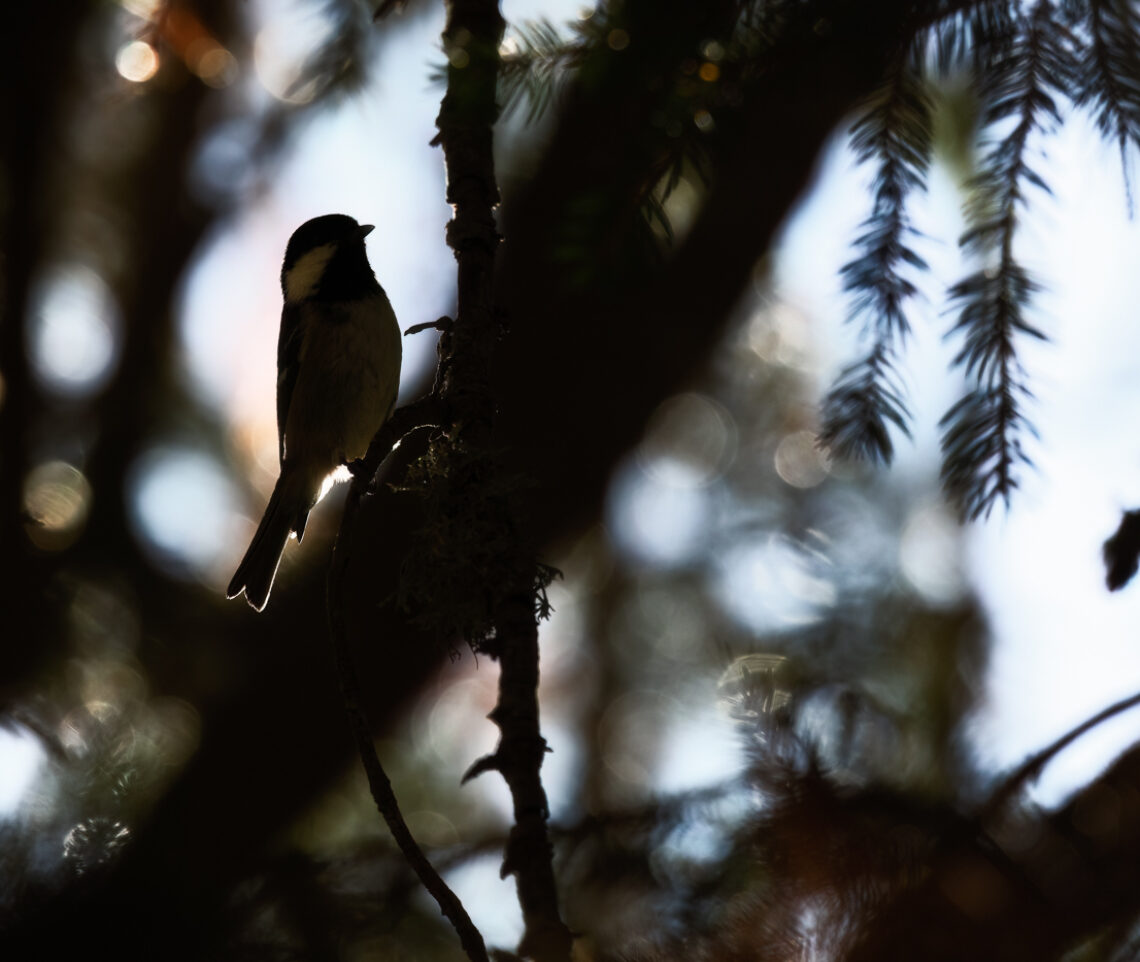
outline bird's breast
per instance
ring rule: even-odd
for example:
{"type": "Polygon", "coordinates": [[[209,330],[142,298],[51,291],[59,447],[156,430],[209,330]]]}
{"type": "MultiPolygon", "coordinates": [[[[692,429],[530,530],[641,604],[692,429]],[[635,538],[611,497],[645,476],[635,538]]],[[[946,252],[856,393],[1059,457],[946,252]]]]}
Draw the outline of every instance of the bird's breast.
{"type": "Polygon", "coordinates": [[[298,374],[285,425],[286,459],[300,458],[323,462],[331,470],[343,461],[363,457],[372,438],[390,412],[398,392],[402,347],[399,326],[385,295],[348,305],[326,305],[306,311],[298,374]]]}

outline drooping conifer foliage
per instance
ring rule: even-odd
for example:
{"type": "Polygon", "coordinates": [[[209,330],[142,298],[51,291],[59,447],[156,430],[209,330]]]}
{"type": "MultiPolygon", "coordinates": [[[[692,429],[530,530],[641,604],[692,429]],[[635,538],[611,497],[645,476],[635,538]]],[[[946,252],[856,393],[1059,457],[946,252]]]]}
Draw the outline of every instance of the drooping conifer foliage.
{"type": "MultiPolygon", "coordinates": [[[[1032,299],[1042,286],[1017,259],[1016,234],[1021,212],[1049,189],[1035,162],[1044,138],[1060,125],[1065,100],[1091,109],[1102,134],[1118,141],[1126,160],[1129,145],[1137,142],[1138,66],[1137,16],[1130,3],[1105,0],[1059,5],[1043,0],[1033,3],[985,4],[966,15],[953,13],[916,39],[914,68],[928,85],[937,83],[936,71],[968,71],[980,106],[981,160],[965,191],[966,230],[959,241],[974,270],[949,288],[948,300],[956,315],[951,334],[961,344],[953,363],[966,377],[965,393],[942,418],[943,481],[948,495],[966,519],[987,515],[998,501],[1008,501],[1018,484],[1019,472],[1029,461],[1022,441],[1033,430],[1024,410],[1031,396],[1029,377],[1017,354],[1020,340],[1046,337],[1031,319],[1032,299]]],[[[908,228],[905,211],[906,193],[893,185],[920,189],[930,156],[929,117],[916,110],[889,109],[900,93],[889,81],[882,94],[866,107],[851,130],[860,160],[879,164],[874,205],[858,245],[864,253],[844,268],[845,286],[872,345],[866,358],[847,372],[825,402],[823,441],[837,454],[890,462],[893,451],[888,427],[907,432],[907,412],[893,381],[894,349],[908,329],[903,304],[915,289],[898,273],[898,266],[926,269],[922,259],[903,243],[908,228]]]]}
{"type": "Polygon", "coordinates": [[[1074,73],[1077,103],[1090,109],[1099,130],[1106,139],[1118,142],[1127,175],[1127,153],[1129,145],[1140,141],[1140,80],[1135,73],[1140,57],[1140,14],[1135,5],[1124,0],[1094,0],[1094,2],[1068,2],[1065,9],[1077,23],[1083,22],[1083,41],[1074,73]]]}
{"type": "Polygon", "coordinates": [[[953,331],[964,338],[955,360],[971,382],[967,394],[943,417],[943,479],[948,493],[971,519],[988,512],[999,498],[1008,499],[1017,484],[1016,467],[1026,460],[1020,436],[1028,427],[1021,406],[1030,393],[1014,349],[1017,335],[1044,336],[1026,317],[1026,310],[1038,284],[1017,260],[1013,243],[1019,209],[1025,205],[1027,185],[1049,191],[1044,179],[1029,165],[1030,138],[1060,121],[1055,95],[1063,95],[1072,66],[1066,56],[1067,33],[1056,20],[1052,3],[1041,0],[1018,23],[1017,32],[1004,40],[988,69],[979,77],[986,131],[994,131],[992,142],[971,185],[966,214],[969,226],[959,243],[979,266],[950,289],[951,302],[960,310],[953,331]]]}
{"type": "Polygon", "coordinates": [[[894,369],[896,354],[910,330],[904,307],[917,291],[906,270],[924,270],[928,266],[911,245],[914,232],[907,215],[906,200],[911,190],[923,188],[931,150],[930,100],[912,52],[902,53],[882,88],[852,128],[852,145],[860,161],[876,164],[872,212],[855,244],[860,254],[843,267],[844,287],[852,296],[851,319],[863,324],[870,343],[866,354],[847,369],[826,400],[821,441],[839,455],[889,461],[893,454],[889,424],[908,434],[907,412],[894,369]]]}
{"type": "MultiPolygon", "coordinates": [[[[912,23],[878,88],[857,111],[849,130],[856,159],[873,170],[869,212],[853,242],[853,257],[840,269],[851,321],[861,327],[860,349],[822,402],[820,441],[835,457],[891,462],[897,435],[910,436],[904,357],[918,274],[929,270],[908,209],[914,193],[924,191],[933,148],[932,133],[935,93],[946,77],[967,78],[978,105],[977,167],[963,188],[966,230],[958,241],[970,267],[964,279],[946,278],[945,306],[953,318],[948,335],[958,348],[949,376],[963,379],[961,397],[942,417],[943,483],[949,498],[966,520],[986,516],[998,502],[1008,502],[1029,462],[1024,439],[1034,431],[1028,417],[1031,377],[1018,353],[1025,340],[1047,336],[1034,319],[1034,298],[1043,286],[1018,260],[1017,231],[1024,210],[1050,193],[1039,159],[1070,107],[1090,113],[1103,137],[1118,144],[1127,170],[1130,149],[1140,142],[1140,10],[1127,0],[1036,0],[971,3],[947,1],[916,5],[912,23]]],[[[732,130],[731,88],[755,76],[811,3],[753,1],[737,5],[715,45],[717,74],[730,80],[728,98],[677,78],[677,96],[702,99],[719,126],[732,130]]],[[[532,118],[555,100],[560,79],[585,62],[589,47],[608,40],[622,5],[610,5],[565,40],[548,23],[521,32],[503,73],[504,101],[512,106],[528,101],[532,118]]],[[[646,187],[641,203],[645,223],[665,223],[660,200],[676,182],[680,164],[698,164],[703,151],[717,151],[721,129],[690,130],[691,123],[678,130],[661,125],[659,181],[646,187]]],[[[706,58],[707,50],[693,50],[694,66],[706,58]]]]}

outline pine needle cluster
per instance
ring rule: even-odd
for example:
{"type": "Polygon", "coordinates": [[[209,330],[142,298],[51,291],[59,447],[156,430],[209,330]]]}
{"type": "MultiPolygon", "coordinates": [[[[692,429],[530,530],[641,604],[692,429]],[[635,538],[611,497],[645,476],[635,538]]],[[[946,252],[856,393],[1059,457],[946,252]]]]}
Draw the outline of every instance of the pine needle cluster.
{"type": "Polygon", "coordinates": [[[825,401],[821,441],[835,455],[889,463],[893,454],[892,433],[909,435],[910,414],[899,386],[896,367],[909,328],[905,312],[916,291],[908,271],[925,271],[928,266],[908,242],[916,236],[905,214],[909,194],[924,189],[931,149],[929,100],[923,95],[948,73],[968,74],[981,109],[978,171],[966,186],[966,229],[958,243],[974,268],[946,292],[955,317],[949,336],[961,342],[952,364],[965,376],[964,393],[942,418],[942,479],[948,497],[966,520],[986,516],[998,502],[1008,503],[1029,460],[1024,441],[1035,432],[1025,413],[1032,394],[1018,351],[1023,340],[1046,337],[1031,317],[1033,301],[1043,286],[1017,258],[1016,232],[1029,203],[1051,191],[1034,158],[1063,121],[1066,104],[1091,112],[1102,135],[1120,145],[1123,161],[1140,139],[1140,18],[1127,0],[1091,0],[1061,4],[1038,0],[1028,3],[979,3],[964,11],[956,9],[908,39],[907,50],[874,97],[863,106],[851,130],[852,146],[860,162],[876,165],[872,210],[855,245],[860,254],[843,268],[844,287],[851,299],[851,318],[861,324],[866,354],[844,372],[825,401]]]}

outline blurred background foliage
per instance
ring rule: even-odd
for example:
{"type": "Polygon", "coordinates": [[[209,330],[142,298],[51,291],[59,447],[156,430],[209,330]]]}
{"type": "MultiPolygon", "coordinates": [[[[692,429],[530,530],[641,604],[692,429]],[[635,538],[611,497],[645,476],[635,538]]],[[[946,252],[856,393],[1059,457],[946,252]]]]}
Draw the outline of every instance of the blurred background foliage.
{"type": "MultiPolygon", "coordinates": [[[[928,923],[925,957],[1046,958],[1078,945],[1074,958],[1128,958],[1135,903],[1123,865],[1140,833],[1128,758],[1057,812],[1031,806],[975,818],[996,779],[969,735],[986,697],[991,631],[930,451],[891,473],[830,460],[818,445],[819,404],[851,338],[782,294],[773,243],[822,152],[883,71],[896,25],[939,4],[688,3],[627,3],[600,10],[510,4],[497,154],[504,199],[504,361],[497,380],[508,455],[535,482],[523,499],[545,559],[563,571],[543,633],[541,708],[552,753],[544,767],[564,915],[585,953],[634,958],[904,958],[883,920],[928,923]]],[[[337,493],[315,514],[303,548],[290,548],[270,608],[260,617],[221,595],[275,475],[272,394],[278,257],[295,224],[332,206],[380,225],[372,260],[406,327],[450,310],[453,284],[439,156],[431,147],[442,10],[421,1],[379,21],[356,0],[126,0],[110,2],[21,5],[4,37],[3,326],[0,336],[0,634],[0,914],[6,958],[61,958],[98,949],[122,959],[459,959],[459,948],[386,837],[351,752],[325,638],[323,577],[337,514],[337,493]]],[[[459,787],[461,772],[493,746],[494,668],[391,604],[420,509],[406,493],[386,488],[362,519],[373,549],[350,571],[350,620],[381,751],[411,827],[495,947],[512,948],[521,931],[513,889],[497,875],[511,810],[504,788],[490,776],[459,787]]],[[[936,166],[961,183],[973,172],[978,103],[959,75],[930,96],[936,166]]],[[[418,335],[404,369],[405,398],[430,385],[431,335],[418,335]]],[[[388,476],[395,481],[420,448],[407,443],[388,476]]]]}

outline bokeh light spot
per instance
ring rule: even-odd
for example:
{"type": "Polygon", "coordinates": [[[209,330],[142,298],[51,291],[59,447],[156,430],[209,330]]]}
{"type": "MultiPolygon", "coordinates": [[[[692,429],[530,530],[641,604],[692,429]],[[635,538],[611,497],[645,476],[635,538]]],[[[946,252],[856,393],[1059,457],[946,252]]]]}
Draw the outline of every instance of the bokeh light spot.
{"type": "Polygon", "coordinates": [[[615,51],[620,51],[625,49],[629,46],[630,40],[629,34],[623,29],[618,28],[610,31],[607,38],[608,46],[615,51]]]}
{"type": "Polygon", "coordinates": [[[763,360],[770,363],[802,370],[810,368],[814,360],[811,326],[808,317],[796,307],[786,302],[778,301],[765,304],[753,317],[748,328],[747,339],[749,347],[763,360]]]}
{"type": "Polygon", "coordinates": [[[157,72],[159,65],[159,58],[155,49],[149,44],[141,40],[134,40],[121,47],[116,55],[115,64],[118,71],[123,78],[134,83],[141,83],[151,79],[157,72]]]}
{"type": "Polygon", "coordinates": [[[107,286],[97,274],[82,266],[74,265],[52,271],[38,285],[33,295],[30,316],[31,359],[36,374],[46,386],[68,396],[83,396],[100,388],[109,376],[117,354],[117,332],[120,325],[117,307],[107,286]]]}
{"type": "Polygon", "coordinates": [[[814,433],[807,431],[798,431],[784,437],[777,447],[774,457],[775,470],[781,479],[791,486],[803,489],[815,487],[827,477],[829,468],[825,455],[818,447],[814,433]]]}
{"type": "Polygon", "coordinates": [[[295,9],[285,15],[270,20],[255,36],[253,46],[253,62],[255,75],[263,87],[276,99],[293,104],[310,103],[319,91],[316,78],[306,79],[308,57],[325,42],[332,27],[332,22],[328,14],[319,13],[316,6],[305,10],[295,9]]]}
{"type": "Polygon", "coordinates": [[[938,503],[928,503],[911,512],[905,524],[898,547],[900,569],[912,586],[931,604],[948,605],[959,601],[966,589],[959,553],[960,531],[953,517],[938,503]]]}
{"type": "Polygon", "coordinates": [[[725,52],[723,45],[714,39],[710,39],[703,44],[701,48],[702,55],[709,61],[718,62],[723,59],[725,52]]]}
{"type": "MultiPolygon", "coordinates": [[[[516,894],[514,882],[510,877],[504,879],[500,873],[501,854],[496,853],[464,859],[445,873],[445,880],[459,898],[482,935],[491,945],[515,945],[523,935],[523,921],[516,894]]],[[[370,956],[374,958],[395,958],[400,952],[394,952],[389,955],[370,956]]],[[[422,897],[425,902],[428,898],[425,892],[422,897]]]]}
{"type": "Polygon", "coordinates": [[[16,730],[0,727],[0,819],[17,811],[25,794],[33,783],[45,756],[44,752],[38,740],[23,729],[16,730]]]}
{"type": "Polygon", "coordinates": [[[238,498],[227,473],[215,459],[201,452],[186,448],[160,448],[147,453],[135,465],[130,483],[130,513],[135,535],[172,574],[216,574],[218,567],[232,560],[231,520],[237,513],[238,498]]]}
{"type": "Polygon", "coordinates": [[[248,124],[236,120],[217,124],[205,133],[191,161],[191,182],[196,192],[210,203],[230,202],[230,199],[250,189],[255,171],[252,156],[256,148],[256,131],[248,124]]]}
{"type": "Polygon", "coordinates": [[[210,38],[200,38],[189,47],[186,53],[187,62],[198,77],[209,86],[220,89],[228,86],[236,79],[238,71],[237,61],[229,51],[210,38]]]}
{"type": "Polygon", "coordinates": [[[89,513],[92,494],[91,488],[86,478],[79,470],[63,461],[52,461],[35,467],[27,476],[24,487],[24,509],[28,517],[26,528],[29,539],[39,548],[50,551],[61,550],[70,545],[80,533],[89,513]]]}
{"type": "Polygon", "coordinates": [[[636,558],[652,564],[665,565],[685,563],[701,547],[706,532],[709,509],[705,490],[697,484],[676,485],[662,481],[659,475],[648,474],[633,463],[621,470],[610,487],[608,510],[609,524],[617,544],[636,558]]]}
{"type": "Polygon", "coordinates": [[[741,741],[735,725],[719,711],[715,704],[704,704],[698,713],[685,712],[672,717],[665,737],[661,740],[662,751],[654,786],[668,792],[682,792],[695,790],[722,782],[739,773],[743,762],[741,741]]]}
{"type": "Polygon", "coordinates": [[[824,577],[814,556],[800,545],[782,536],[773,536],[765,543],[741,545],[718,559],[717,592],[729,614],[751,630],[761,633],[816,622],[836,599],[835,585],[824,577]]]}
{"type": "Polygon", "coordinates": [[[638,449],[639,459],[647,474],[663,483],[678,487],[705,487],[720,478],[733,461],[736,451],[736,437],[735,424],[730,414],[718,403],[704,394],[684,393],[668,399],[660,405],[650,420],[645,437],[638,449]]]}
{"type": "Polygon", "coordinates": [[[709,62],[705,62],[700,66],[699,73],[700,78],[706,82],[712,83],[718,80],[720,76],[720,69],[715,63],[709,62]]]}

